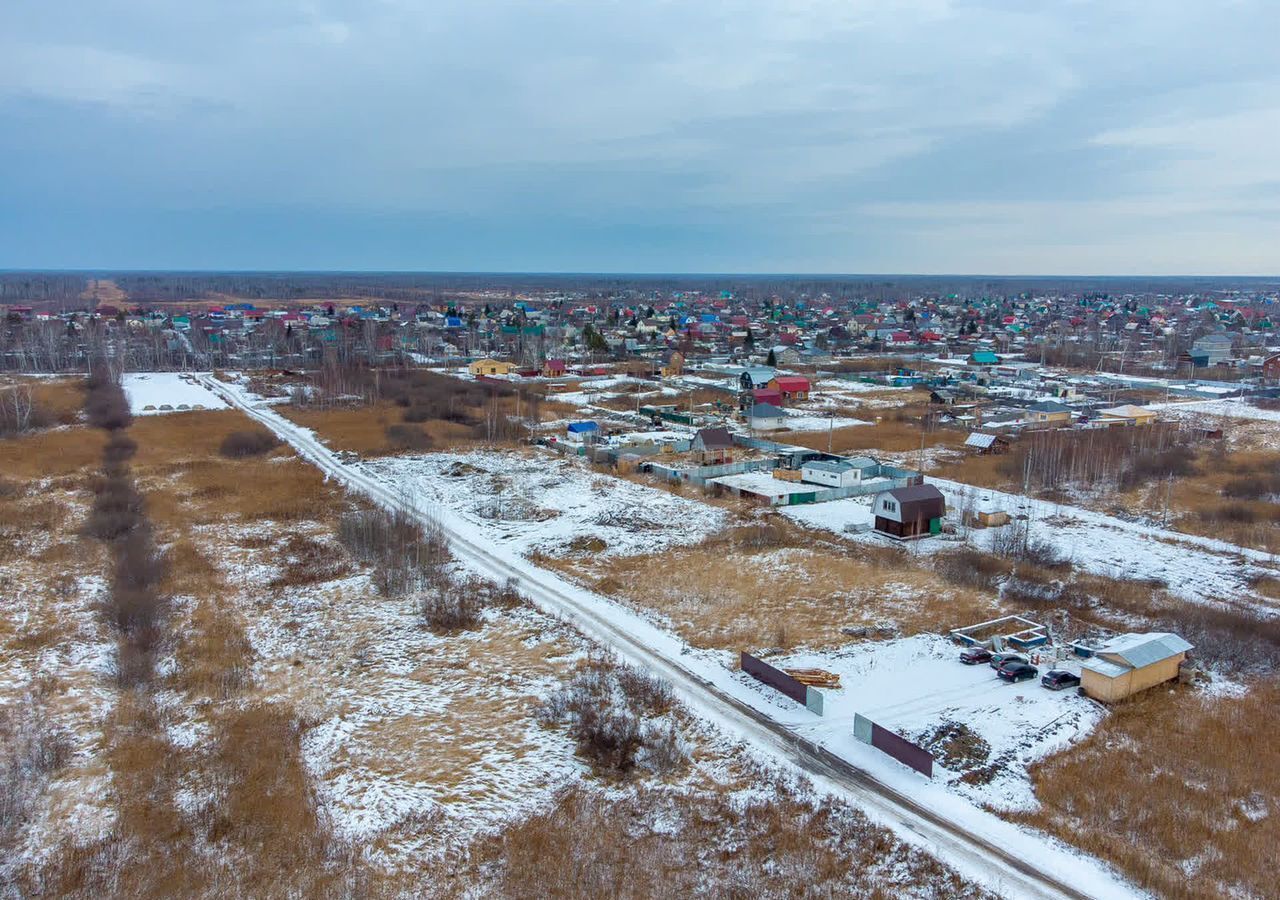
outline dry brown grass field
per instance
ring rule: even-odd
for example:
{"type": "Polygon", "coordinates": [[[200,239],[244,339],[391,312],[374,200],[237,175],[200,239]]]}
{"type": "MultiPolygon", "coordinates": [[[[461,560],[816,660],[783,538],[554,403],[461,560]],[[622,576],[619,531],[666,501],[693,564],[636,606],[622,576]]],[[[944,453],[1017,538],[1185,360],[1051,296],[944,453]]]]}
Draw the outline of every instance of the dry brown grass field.
{"type": "Polygon", "coordinates": [[[852,640],[839,630],[843,627],[890,623],[906,634],[936,631],[996,615],[1002,608],[994,594],[954,584],[895,548],[862,546],[855,555],[846,545],[827,540],[775,515],[767,526],[739,526],[693,547],[672,549],[659,556],[597,558],[587,554],[537,560],[598,591],[668,617],[677,633],[694,645],[733,650],[751,648],[838,647],[852,640]]]}
{"type": "MultiPolygon", "coordinates": [[[[842,453],[867,452],[874,456],[877,451],[888,453],[906,453],[919,450],[923,444],[924,448],[943,447],[958,447],[963,443],[965,435],[954,430],[939,428],[928,430],[923,428],[912,410],[879,416],[879,421],[872,425],[854,426],[836,429],[829,435],[825,431],[793,433],[783,431],[781,441],[826,451],[830,442],[831,452],[842,453]]],[[[853,409],[853,415],[866,419],[872,411],[853,409]]]]}
{"type": "Polygon", "coordinates": [[[1280,742],[1280,688],[1273,680],[1254,685],[1245,696],[1198,697],[1182,688],[1158,688],[1116,706],[1099,728],[1084,742],[1042,762],[1032,770],[1042,810],[1024,819],[1103,859],[1110,860],[1159,897],[1185,898],[1272,897],[1280,880],[1280,860],[1274,850],[1280,843],[1280,742]]]}
{"type": "MultiPolygon", "coordinates": [[[[33,824],[46,852],[0,871],[0,881],[21,895],[230,897],[464,895],[482,885],[504,896],[527,896],[534,859],[554,845],[558,853],[537,863],[538,881],[557,890],[627,876],[594,831],[553,832],[559,825],[608,821],[621,837],[620,802],[629,821],[678,821],[679,829],[636,863],[659,859],[721,892],[737,882],[730,859],[708,877],[692,861],[719,854],[721,840],[738,840],[762,861],[781,850],[789,871],[843,880],[870,896],[888,896],[906,888],[933,895],[977,896],[978,892],[927,856],[910,850],[847,807],[825,808],[782,787],[777,801],[758,801],[723,830],[707,831],[705,811],[718,792],[739,791],[758,798],[761,781],[736,750],[686,724],[697,769],[655,792],[632,780],[582,783],[576,795],[600,803],[593,819],[580,801],[556,801],[556,816],[508,812],[518,842],[482,837],[472,850],[445,816],[408,816],[374,837],[354,840],[336,831],[324,779],[362,777],[415,790],[431,785],[444,809],[457,811],[518,802],[510,772],[557,742],[538,737],[531,711],[546,691],[572,671],[582,643],[563,627],[518,608],[483,630],[442,641],[421,629],[411,602],[379,597],[333,536],[338,515],[360,506],[283,448],[235,460],[218,453],[224,439],[250,425],[239,413],[210,411],[141,418],[128,431],[139,447],[131,469],[167,558],[168,640],[154,690],[120,691],[92,662],[43,667],[39,660],[78,659],[87,645],[109,656],[113,646],[93,594],[74,579],[103,577],[110,565],[101,543],[79,535],[103,447],[98,431],[77,427],[0,442],[0,457],[15,461],[0,506],[16,544],[0,576],[22,579],[25,613],[0,623],[0,646],[7,663],[45,671],[33,702],[74,737],[71,761],[58,764],[37,793],[33,824]],[[326,721],[360,722],[318,772],[306,764],[303,740],[326,721]],[[459,699],[371,717],[368,701],[395,706],[405,694],[459,699]],[[857,839],[869,849],[852,868],[839,842],[857,839]]],[[[659,879],[632,885],[629,896],[670,896],[659,879]]],[[[566,782],[562,770],[553,768],[547,791],[566,782]]],[[[572,766],[572,744],[561,751],[572,766]]]]}

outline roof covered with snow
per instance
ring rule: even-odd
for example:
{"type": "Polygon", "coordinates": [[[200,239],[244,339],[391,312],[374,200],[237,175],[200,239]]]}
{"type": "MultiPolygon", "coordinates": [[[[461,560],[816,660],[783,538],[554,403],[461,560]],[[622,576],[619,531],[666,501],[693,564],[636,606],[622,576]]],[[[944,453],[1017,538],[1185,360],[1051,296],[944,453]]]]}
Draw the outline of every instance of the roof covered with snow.
{"type": "Polygon", "coordinates": [[[1104,675],[1114,677],[1130,669],[1142,668],[1191,650],[1193,646],[1178,635],[1170,633],[1130,633],[1116,637],[1098,649],[1096,653],[1116,659],[1089,659],[1082,665],[1104,675]]]}

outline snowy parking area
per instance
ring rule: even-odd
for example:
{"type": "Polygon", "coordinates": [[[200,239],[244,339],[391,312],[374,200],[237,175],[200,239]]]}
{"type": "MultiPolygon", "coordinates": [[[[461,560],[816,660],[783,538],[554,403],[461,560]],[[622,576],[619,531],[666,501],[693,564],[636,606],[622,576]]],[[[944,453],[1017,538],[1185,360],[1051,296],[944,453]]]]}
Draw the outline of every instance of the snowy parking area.
{"type": "Polygon", "coordinates": [[[363,462],[360,467],[380,479],[446,508],[479,526],[485,539],[527,554],[535,551],[556,555],[580,551],[601,555],[627,555],[655,553],[673,546],[696,543],[726,525],[727,514],[718,508],[619,478],[595,473],[582,460],[547,453],[471,452],[385,458],[363,462]]]}
{"type": "Polygon", "coordinates": [[[135,416],[204,409],[228,409],[226,402],[206,388],[187,373],[162,372],[124,374],[122,381],[125,392],[129,400],[131,411],[135,416]]]}
{"type": "Polygon", "coordinates": [[[854,714],[858,713],[911,740],[930,747],[935,757],[934,779],[974,802],[1004,809],[1031,809],[1036,803],[1027,770],[1032,763],[1086,736],[1106,714],[1101,706],[1071,690],[1049,691],[1036,680],[1007,684],[986,664],[970,666],[959,663],[960,646],[938,635],[921,635],[888,642],[855,644],[842,651],[769,657],[766,662],[778,668],[816,667],[841,675],[841,688],[824,690],[824,716],[813,716],[776,691],[739,672],[742,682],[782,709],[799,710],[793,728],[798,733],[838,750],[852,740],[854,714]]]}

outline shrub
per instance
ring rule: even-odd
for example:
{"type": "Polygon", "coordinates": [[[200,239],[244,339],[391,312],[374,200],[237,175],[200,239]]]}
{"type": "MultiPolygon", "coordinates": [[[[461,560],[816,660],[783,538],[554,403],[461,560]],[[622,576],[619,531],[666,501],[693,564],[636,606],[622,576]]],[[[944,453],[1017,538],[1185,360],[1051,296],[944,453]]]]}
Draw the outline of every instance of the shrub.
{"type": "Polygon", "coordinates": [[[144,519],[144,502],[126,473],[117,471],[97,480],[94,486],[95,498],[84,530],[86,534],[104,541],[114,541],[136,528],[144,519]]]}
{"type": "Polygon", "coordinates": [[[98,369],[87,381],[88,390],[85,402],[85,410],[90,425],[108,430],[124,429],[132,423],[132,417],[126,395],[120,383],[102,369],[98,369]]]}
{"type": "Polygon", "coordinates": [[[992,554],[983,552],[971,547],[965,547],[954,552],[935,554],[932,558],[932,564],[935,571],[945,579],[954,584],[982,589],[991,589],[996,578],[1008,572],[1008,564],[992,554]]]}
{"type": "Polygon", "coordinates": [[[545,724],[568,723],[580,753],[599,771],[626,774],[639,765],[661,772],[671,771],[683,765],[688,758],[683,742],[669,725],[642,719],[664,714],[673,706],[673,696],[668,685],[639,671],[605,658],[594,658],[566,685],[546,699],[537,711],[537,717],[545,724]]]}
{"type": "Polygon", "coordinates": [[[388,443],[393,449],[418,451],[430,449],[433,445],[431,438],[418,426],[407,424],[394,424],[386,427],[386,435],[388,443]]]}
{"type": "Polygon", "coordinates": [[[226,435],[221,443],[219,451],[222,456],[230,458],[242,458],[262,455],[270,452],[281,444],[280,440],[272,433],[264,429],[234,431],[226,435]]]}
{"type": "Polygon", "coordinates": [[[370,508],[344,514],[339,521],[337,535],[340,543],[357,559],[374,567],[373,581],[385,596],[403,596],[431,585],[441,585],[445,578],[443,567],[452,559],[442,527],[435,523],[424,526],[404,512],[389,513],[379,508],[370,508]]]}
{"type": "Polygon", "coordinates": [[[419,609],[427,625],[433,630],[439,632],[453,632],[475,628],[481,623],[488,587],[485,582],[472,577],[461,583],[446,579],[434,589],[423,593],[418,602],[419,609]]]}
{"type": "Polygon", "coordinates": [[[42,707],[33,697],[29,696],[0,709],[0,847],[11,847],[30,811],[31,806],[50,774],[63,766],[70,756],[71,743],[69,734],[49,721],[42,707]]]}
{"type": "Polygon", "coordinates": [[[122,431],[116,430],[111,432],[103,451],[103,459],[104,467],[110,470],[117,470],[123,466],[136,454],[138,444],[122,431]]]}

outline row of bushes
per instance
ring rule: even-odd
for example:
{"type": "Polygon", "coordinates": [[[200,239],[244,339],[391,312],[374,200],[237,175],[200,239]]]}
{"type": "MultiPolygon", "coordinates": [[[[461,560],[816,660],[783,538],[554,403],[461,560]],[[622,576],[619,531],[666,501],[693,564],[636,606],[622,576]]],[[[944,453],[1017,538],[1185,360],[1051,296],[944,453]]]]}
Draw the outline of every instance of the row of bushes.
{"type": "Polygon", "coordinates": [[[537,718],[545,725],[568,724],[579,753],[599,772],[623,775],[639,767],[663,775],[681,768],[687,761],[688,751],[674,724],[666,715],[674,707],[674,697],[669,684],[607,657],[596,657],[591,659],[566,685],[548,697],[537,709],[537,718]]]}
{"type": "Polygon", "coordinates": [[[93,484],[94,500],[85,528],[86,533],[110,545],[113,569],[106,610],[107,618],[118,633],[117,679],[124,687],[147,683],[153,674],[156,654],[163,638],[162,622],[165,600],[160,589],[166,570],[164,557],[157,548],[141,494],[137,490],[129,464],[138,446],[124,431],[132,421],[128,401],[119,380],[102,367],[88,377],[85,410],[90,423],[110,432],[103,450],[103,473],[93,484]]]}

